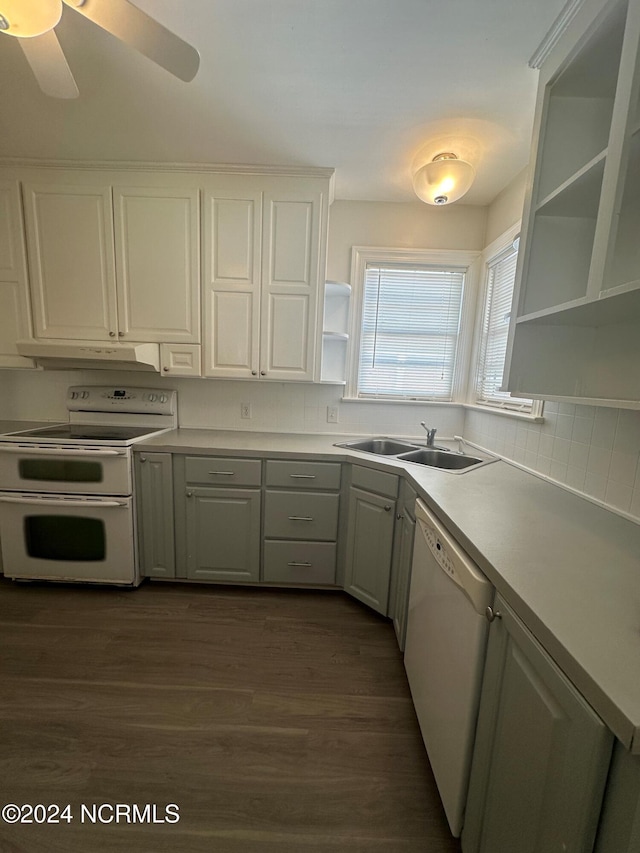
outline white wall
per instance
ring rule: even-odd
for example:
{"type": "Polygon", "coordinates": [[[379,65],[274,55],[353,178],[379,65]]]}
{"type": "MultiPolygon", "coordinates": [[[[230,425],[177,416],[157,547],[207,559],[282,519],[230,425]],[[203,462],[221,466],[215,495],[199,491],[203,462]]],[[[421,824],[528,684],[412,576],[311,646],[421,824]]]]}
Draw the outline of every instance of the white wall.
{"type": "Polygon", "coordinates": [[[487,209],[486,230],[484,245],[489,245],[517,221],[522,218],[523,209],[528,177],[528,167],[515,177],[498,195],[487,209]]]}
{"type": "Polygon", "coordinates": [[[437,208],[418,201],[404,204],[372,202],[335,201],[330,211],[328,250],[327,279],[349,282],[352,246],[441,249],[482,250],[485,236],[487,208],[460,204],[437,208]]]}

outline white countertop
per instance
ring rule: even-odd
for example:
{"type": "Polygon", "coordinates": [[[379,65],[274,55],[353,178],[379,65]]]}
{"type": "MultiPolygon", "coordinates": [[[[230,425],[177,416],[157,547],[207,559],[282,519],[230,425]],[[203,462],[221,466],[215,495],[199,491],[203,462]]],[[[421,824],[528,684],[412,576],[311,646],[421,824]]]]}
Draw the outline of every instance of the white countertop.
{"type": "Polygon", "coordinates": [[[137,445],[137,449],[203,454],[327,459],[352,462],[404,474],[461,543],[573,683],[619,739],[630,751],[640,754],[640,526],[503,460],[458,474],[337,447],[333,443],[355,438],[350,436],[294,434],[178,429],[137,445]]]}

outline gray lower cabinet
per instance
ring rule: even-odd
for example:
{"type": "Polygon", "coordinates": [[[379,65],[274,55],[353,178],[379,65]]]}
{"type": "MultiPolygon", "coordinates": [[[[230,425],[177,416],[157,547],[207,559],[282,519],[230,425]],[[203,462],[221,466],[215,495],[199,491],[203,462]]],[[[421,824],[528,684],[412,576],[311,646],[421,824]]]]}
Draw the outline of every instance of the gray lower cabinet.
{"type": "Polygon", "coordinates": [[[264,551],[262,580],[268,583],[304,585],[335,585],[340,502],[341,468],[340,463],[322,462],[268,460],[266,464],[264,520],[264,551]]]}
{"type": "Polygon", "coordinates": [[[640,849],[640,756],[630,754],[620,742],[616,742],[595,849],[595,853],[638,853],[640,849]]]}
{"type": "Polygon", "coordinates": [[[388,615],[389,592],[395,516],[398,481],[397,476],[357,466],[352,466],[352,482],[349,490],[348,529],[345,568],[345,590],[383,615],[388,615]],[[360,482],[383,492],[379,494],[360,487],[360,482]]]}
{"type": "Polygon", "coordinates": [[[462,841],[463,853],[548,853],[566,851],[573,853],[592,853],[614,737],[509,607],[498,596],[494,607],[502,616],[491,625],[462,841]]]}
{"type": "Polygon", "coordinates": [[[191,579],[214,580],[236,582],[258,581],[260,561],[260,489],[234,489],[199,487],[187,488],[186,501],[187,577],[191,579]]]}
{"type": "Polygon", "coordinates": [[[176,549],[177,561],[176,576],[194,580],[230,582],[258,582],[260,575],[261,507],[262,462],[258,459],[175,455],[174,460],[174,482],[176,521],[176,549]]]}
{"type": "Polygon", "coordinates": [[[388,614],[392,620],[400,650],[404,652],[412,563],[414,538],[415,530],[415,502],[417,494],[409,484],[403,480],[400,485],[400,495],[394,530],[394,536],[388,614]]]}
{"type": "Polygon", "coordinates": [[[150,453],[135,453],[135,482],[138,552],[141,576],[170,578],[175,576],[174,502],[172,464],[172,453],[150,453]]]}

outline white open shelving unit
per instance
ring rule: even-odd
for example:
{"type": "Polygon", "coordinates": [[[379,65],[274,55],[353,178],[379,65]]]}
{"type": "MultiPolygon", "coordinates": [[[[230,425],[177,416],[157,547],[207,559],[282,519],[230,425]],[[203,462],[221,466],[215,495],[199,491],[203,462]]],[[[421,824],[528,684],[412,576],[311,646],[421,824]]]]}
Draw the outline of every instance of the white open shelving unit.
{"type": "Polygon", "coordinates": [[[505,385],[514,395],[640,408],[640,0],[609,2],[587,0],[541,70],[533,153],[534,169],[525,207],[522,250],[518,270],[505,385]]]}
{"type": "Polygon", "coordinates": [[[346,384],[347,351],[349,336],[351,289],[351,284],[334,281],[326,281],[325,287],[324,311],[322,341],[322,358],[321,381],[336,384],[346,384]]]}

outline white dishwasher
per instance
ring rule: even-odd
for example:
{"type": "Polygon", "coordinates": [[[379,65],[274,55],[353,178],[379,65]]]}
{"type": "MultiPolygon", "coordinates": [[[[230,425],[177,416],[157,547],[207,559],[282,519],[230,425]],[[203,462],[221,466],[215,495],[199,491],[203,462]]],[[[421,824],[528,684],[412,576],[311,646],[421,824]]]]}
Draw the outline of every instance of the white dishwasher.
{"type": "Polygon", "coordinates": [[[475,731],[488,630],[485,610],[493,601],[492,585],[419,498],[416,502],[416,524],[404,661],[420,728],[451,831],[456,838],[461,833],[475,731]]]}

